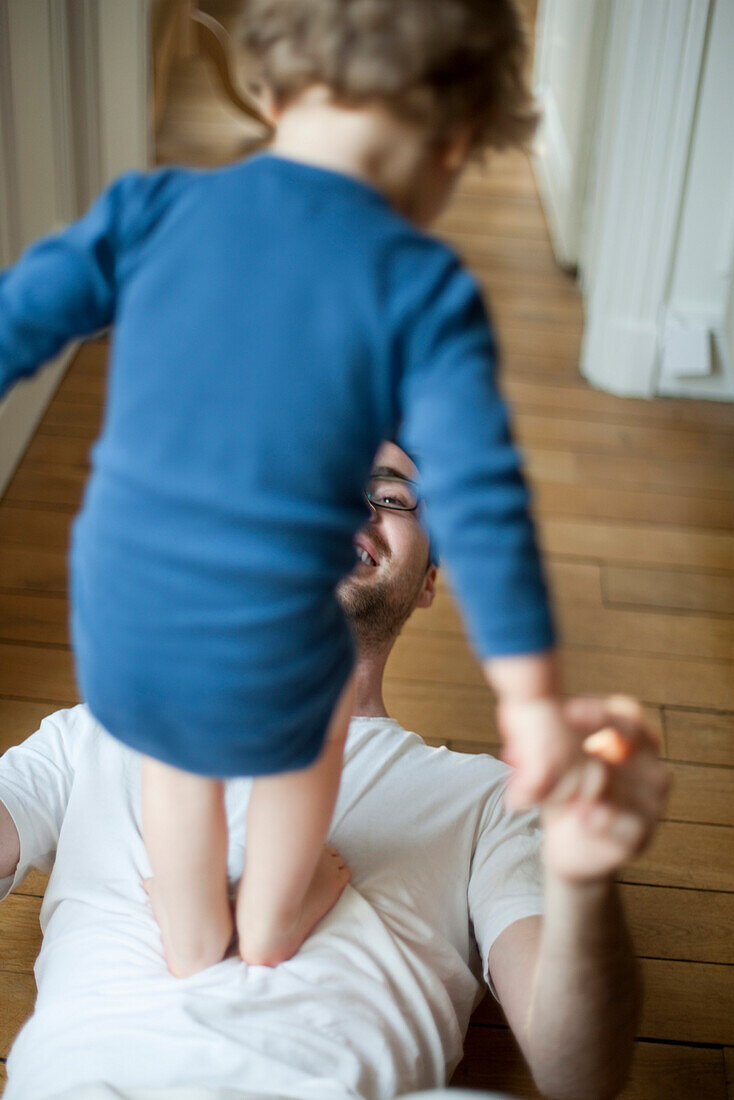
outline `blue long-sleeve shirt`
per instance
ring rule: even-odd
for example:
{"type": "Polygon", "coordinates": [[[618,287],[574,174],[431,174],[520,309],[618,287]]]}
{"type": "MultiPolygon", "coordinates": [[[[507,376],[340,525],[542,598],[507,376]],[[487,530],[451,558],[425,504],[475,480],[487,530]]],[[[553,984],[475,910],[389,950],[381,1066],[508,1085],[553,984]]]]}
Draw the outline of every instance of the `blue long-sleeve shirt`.
{"type": "MultiPolygon", "coordinates": [[[[476,650],[483,656],[541,651],[552,644],[552,629],[524,481],[495,381],[495,346],[477,285],[449,248],[402,219],[375,188],[340,173],[266,154],[214,171],[175,169],[122,175],[71,227],[34,245],[0,277],[0,393],[59,351],[70,338],[115,323],[106,414],[73,544],[72,588],[77,626],[75,645],[84,689],[84,663],[117,662],[138,685],[136,709],[126,719],[143,727],[153,684],[134,677],[158,664],[159,682],[170,695],[187,689],[180,668],[194,668],[205,697],[234,697],[249,673],[252,691],[277,690],[276,667],[299,666],[288,701],[321,670],[313,692],[327,696],[329,672],[343,676],[347,658],[334,656],[333,587],[354,562],[352,535],[365,518],[361,492],[379,441],[394,437],[419,460],[432,537],[447,562],[476,650]],[[315,624],[310,639],[293,626],[303,616],[315,624]]],[[[112,680],[112,668],[105,679],[89,673],[89,689],[112,680]]]]}

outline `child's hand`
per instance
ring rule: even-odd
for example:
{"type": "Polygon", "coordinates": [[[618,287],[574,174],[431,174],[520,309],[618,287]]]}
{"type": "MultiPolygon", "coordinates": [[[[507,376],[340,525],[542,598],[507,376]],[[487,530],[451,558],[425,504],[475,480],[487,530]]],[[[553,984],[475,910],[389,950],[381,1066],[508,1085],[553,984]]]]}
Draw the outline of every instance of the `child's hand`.
{"type": "Polygon", "coordinates": [[[565,718],[582,742],[581,762],[564,777],[542,807],[544,831],[544,861],[547,871],[571,883],[589,882],[609,877],[638,854],[650,841],[663,810],[671,780],[669,769],[659,760],[659,739],[646,721],[638,703],[626,697],[611,697],[605,700],[580,698],[571,700],[564,707],[565,718]]]}
{"type": "Polygon", "coordinates": [[[497,708],[497,720],[504,744],[503,759],[515,769],[505,795],[507,805],[515,810],[524,809],[543,800],[580,762],[582,753],[581,740],[569,726],[564,715],[563,703],[558,697],[531,699],[500,699],[497,708]]]}

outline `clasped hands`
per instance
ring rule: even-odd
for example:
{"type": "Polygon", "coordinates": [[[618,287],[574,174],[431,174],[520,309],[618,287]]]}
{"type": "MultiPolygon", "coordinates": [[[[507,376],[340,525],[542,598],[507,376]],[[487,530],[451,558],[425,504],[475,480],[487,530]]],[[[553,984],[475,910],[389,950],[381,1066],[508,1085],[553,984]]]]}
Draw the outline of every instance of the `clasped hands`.
{"type": "Polygon", "coordinates": [[[498,721],[505,746],[504,759],[516,769],[505,794],[508,805],[519,810],[540,803],[544,832],[544,861],[546,870],[569,882],[587,882],[607,878],[642,851],[649,842],[661,817],[671,782],[670,769],[659,759],[660,741],[637,701],[623,695],[604,698],[579,697],[568,700],[541,699],[499,702],[498,721]]]}

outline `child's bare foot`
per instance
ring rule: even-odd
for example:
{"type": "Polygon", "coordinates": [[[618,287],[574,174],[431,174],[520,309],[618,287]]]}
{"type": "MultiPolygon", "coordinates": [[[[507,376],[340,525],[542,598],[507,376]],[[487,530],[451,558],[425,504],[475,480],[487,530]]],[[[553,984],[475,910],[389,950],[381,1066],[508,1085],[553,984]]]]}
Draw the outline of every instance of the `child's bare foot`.
{"type": "Polygon", "coordinates": [[[294,955],[318,922],[333,908],[351,877],[351,871],[334,847],[325,846],[297,916],[286,925],[272,925],[266,928],[258,928],[251,915],[238,913],[238,926],[241,957],[247,964],[273,966],[290,958],[294,955]]]}
{"type": "Polygon", "coordinates": [[[222,960],[232,939],[234,924],[232,910],[228,900],[225,908],[207,910],[196,927],[192,929],[192,923],[189,919],[185,928],[180,927],[178,922],[169,917],[156,884],[154,877],[143,880],[143,886],[150,899],[154,915],[160,928],[166,961],[173,976],[179,978],[188,977],[222,960]]]}

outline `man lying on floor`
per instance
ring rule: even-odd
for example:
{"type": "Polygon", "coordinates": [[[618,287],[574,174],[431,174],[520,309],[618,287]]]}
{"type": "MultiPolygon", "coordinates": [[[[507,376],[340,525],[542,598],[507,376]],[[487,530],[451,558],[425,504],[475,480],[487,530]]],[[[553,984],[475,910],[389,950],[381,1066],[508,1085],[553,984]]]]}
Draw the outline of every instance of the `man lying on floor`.
{"type": "MultiPolygon", "coordinates": [[[[185,980],[170,975],[143,882],[151,873],[140,831],[139,762],[135,754],[105,732],[83,705],[50,715],[35,734],[0,758],[0,898],[19,886],[32,865],[51,872],[41,912],[44,942],[35,967],[38,995],[35,1011],[17,1037],[9,1058],[6,1100],[50,1100],[62,1096],[158,1097],[223,1095],[338,1100],[355,1097],[379,1100],[444,1084],[461,1058],[463,1036],[485,980],[498,997],[541,1090],[554,1097],[609,1097],[626,1077],[634,1033],[637,992],[633,956],[613,881],[614,872],[649,841],[669,782],[641,716],[629,708],[614,721],[632,745],[630,759],[611,765],[589,755],[582,771],[584,801],[579,797],[544,809],[544,844],[534,814],[509,814],[501,799],[509,768],[492,758],[431,748],[387,715],[381,691],[385,663],[401,627],[413,609],[430,606],[437,572],[414,503],[416,469],[405,453],[387,443],[376,458],[381,474],[404,481],[372,483],[373,515],[358,539],[359,564],[341,589],[341,602],[353,622],[359,645],[357,714],[349,730],[341,789],[329,838],[352,868],[352,883],[293,959],[273,969],[245,966],[234,949],[222,962],[185,980]],[[97,1081],[113,1088],[85,1090],[97,1081]]],[[[233,779],[226,782],[230,880],[236,884],[241,871],[249,780],[233,779]]],[[[618,704],[576,700],[570,707],[580,738],[607,723],[618,704]]]]}

